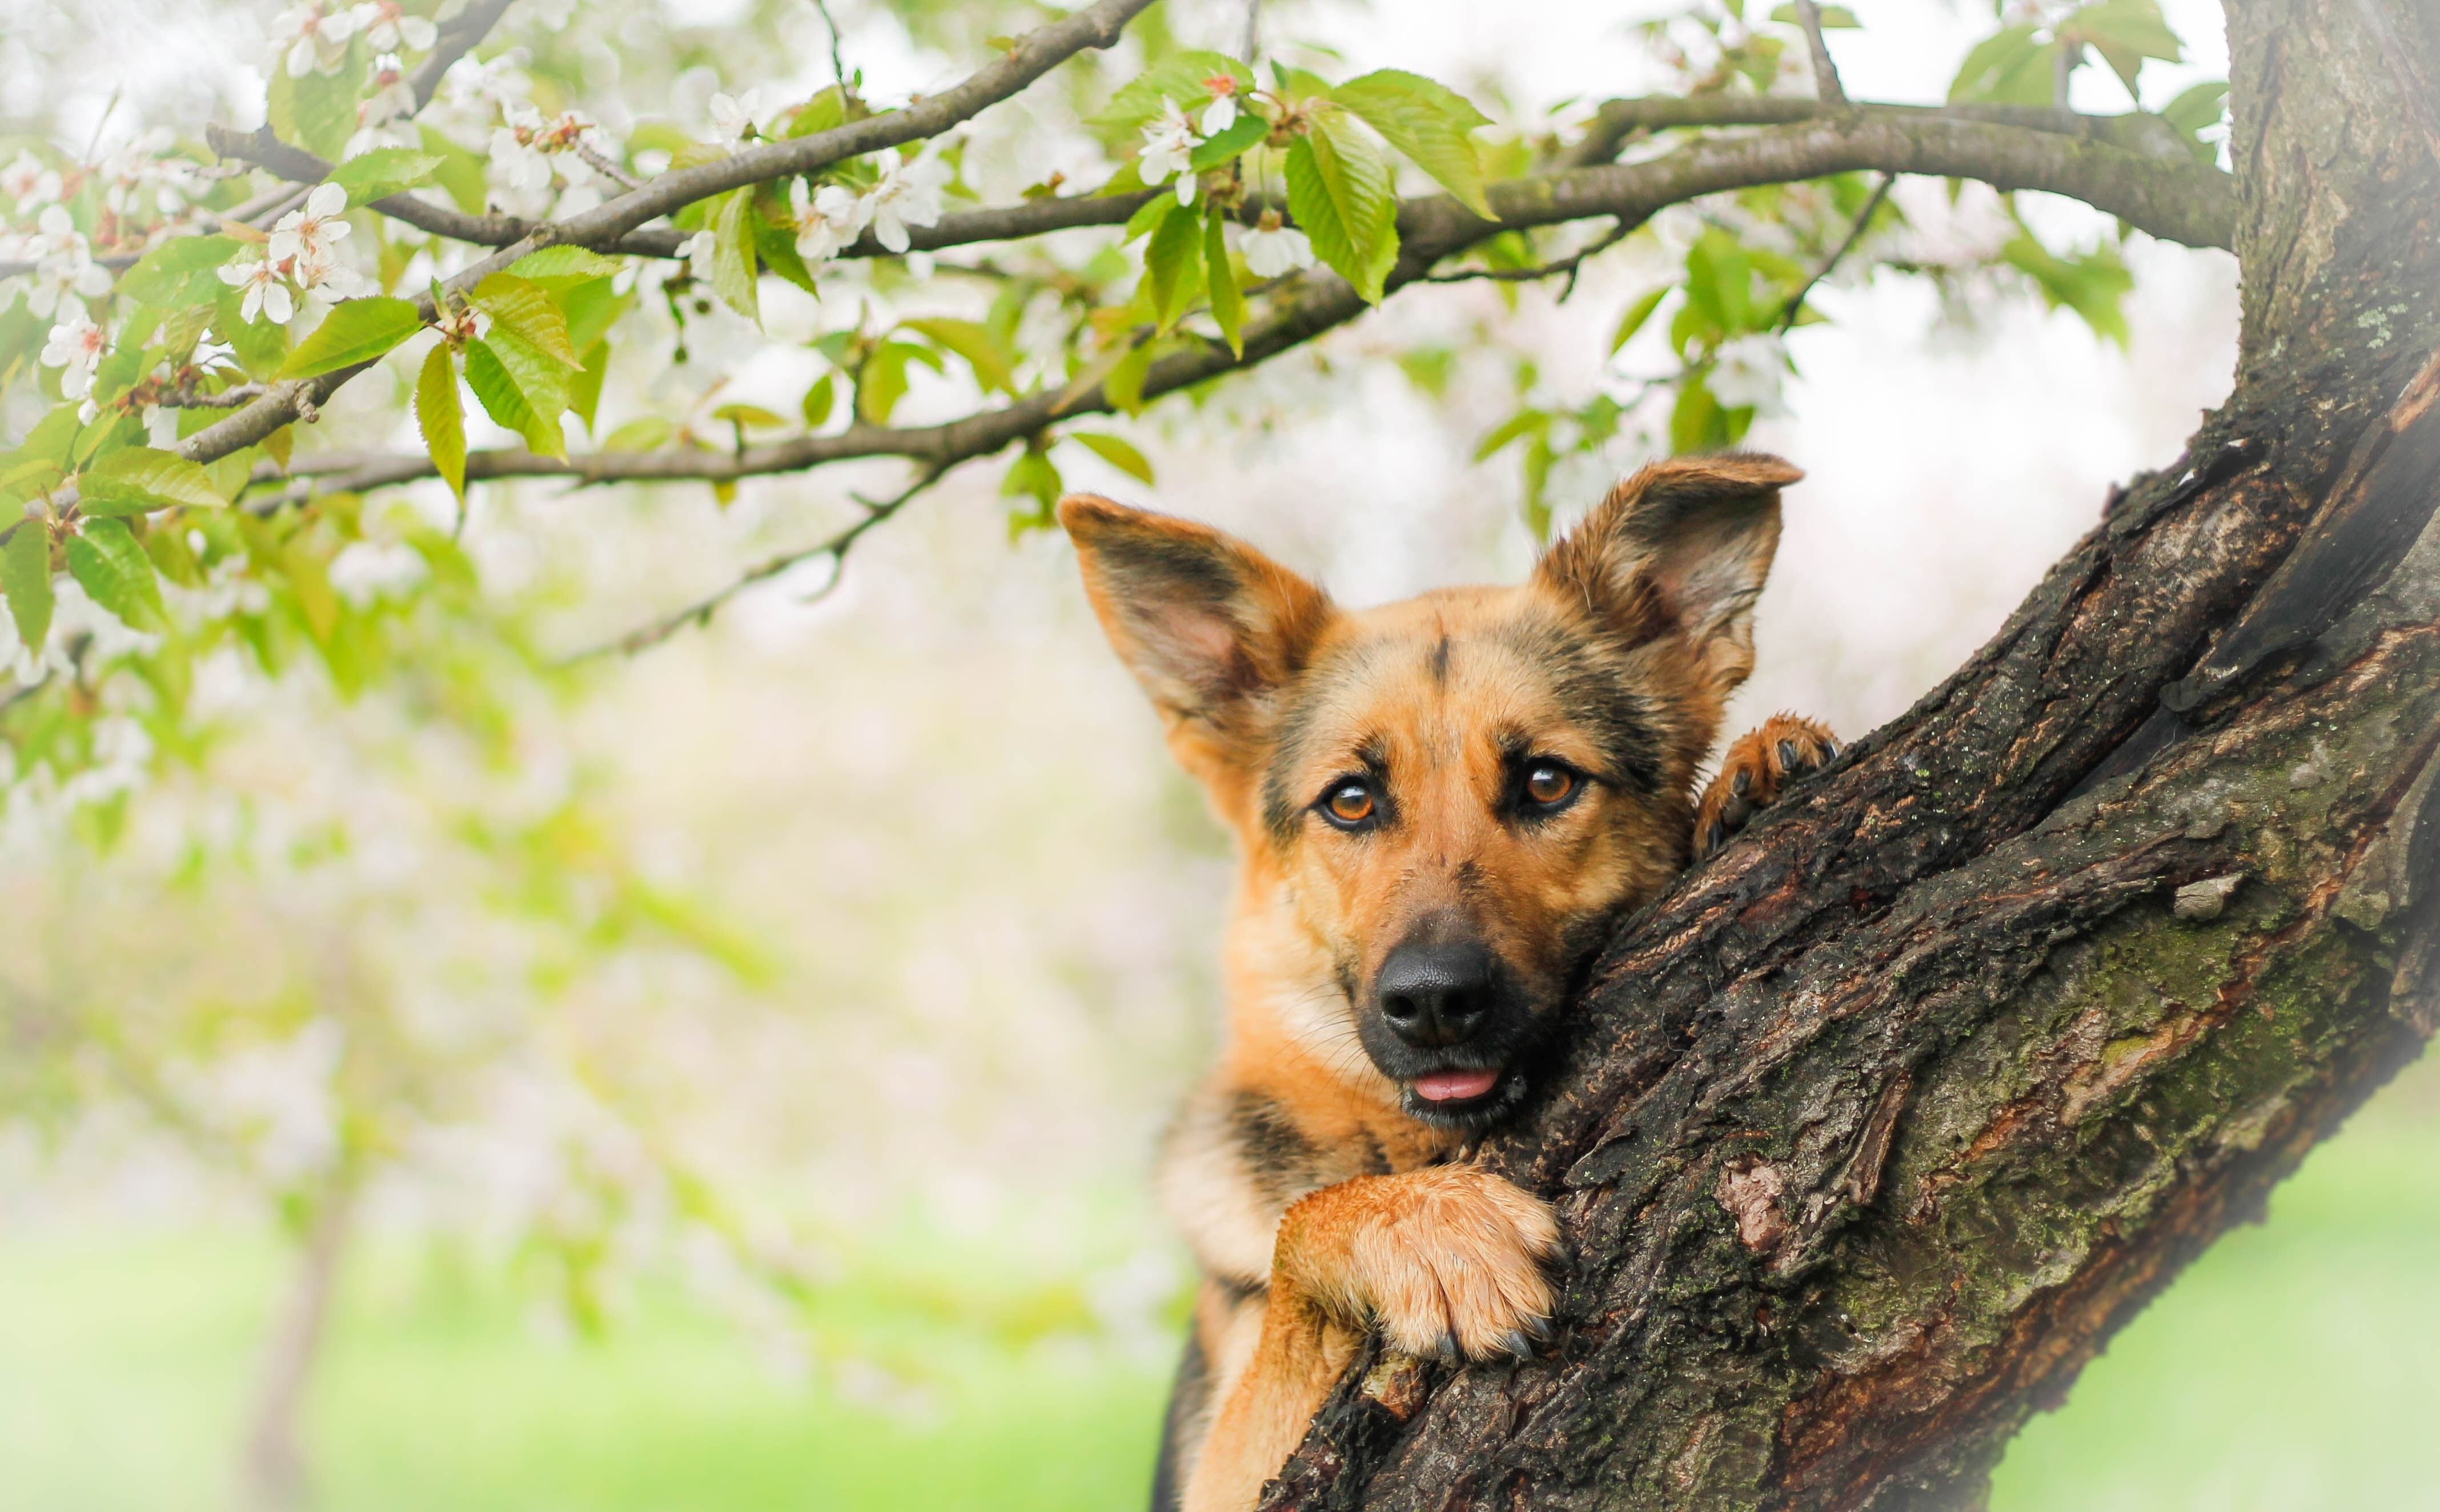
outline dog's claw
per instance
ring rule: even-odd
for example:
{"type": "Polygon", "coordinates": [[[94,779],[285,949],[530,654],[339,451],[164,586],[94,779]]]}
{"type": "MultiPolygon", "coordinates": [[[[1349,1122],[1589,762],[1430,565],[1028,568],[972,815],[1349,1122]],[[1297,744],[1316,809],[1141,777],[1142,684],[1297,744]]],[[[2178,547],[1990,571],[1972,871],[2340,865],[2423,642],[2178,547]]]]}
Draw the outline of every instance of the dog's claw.
{"type": "Polygon", "coordinates": [[[1746,795],[1749,790],[1751,782],[1751,770],[1741,769],[1735,774],[1731,787],[1732,793],[1740,797],[1746,795]]]}
{"type": "Polygon", "coordinates": [[[1512,1330],[1500,1340],[1500,1350],[1517,1361],[1529,1361],[1534,1353],[1534,1343],[1522,1330],[1512,1330]]]}
{"type": "Polygon", "coordinates": [[[1783,738],[1776,743],[1776,749],[1783,770],[1794,770],[1801,764],[1798,750],[1793,741],[1783,738]]]}

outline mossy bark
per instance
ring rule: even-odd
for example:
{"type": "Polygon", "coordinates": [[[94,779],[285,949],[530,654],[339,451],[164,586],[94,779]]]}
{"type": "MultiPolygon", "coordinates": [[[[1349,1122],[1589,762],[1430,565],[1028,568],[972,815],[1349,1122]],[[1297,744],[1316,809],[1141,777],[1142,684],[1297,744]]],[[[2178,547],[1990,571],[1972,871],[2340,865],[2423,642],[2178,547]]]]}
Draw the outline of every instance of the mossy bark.
{"type": "Polygon", "coordinates": [[[2136,480],[1974,661],[1618,934],[1592,977],[1555,1094],[1483,1159],[1557,1203],[1577,1252],[1554,1346],[1523,1367],[1450,1372],[1367,1357],[1264,1500],[1265,1508],[1919,1508],[1978,1505],[2007,1437],[2213,1238],[2260,1211],[2269,1190],[2431,1036],[2440,984],[2440,5],[2431,0],[2231,0],[2244,298],[2238,387],[2170,468],[2136,480]]]}

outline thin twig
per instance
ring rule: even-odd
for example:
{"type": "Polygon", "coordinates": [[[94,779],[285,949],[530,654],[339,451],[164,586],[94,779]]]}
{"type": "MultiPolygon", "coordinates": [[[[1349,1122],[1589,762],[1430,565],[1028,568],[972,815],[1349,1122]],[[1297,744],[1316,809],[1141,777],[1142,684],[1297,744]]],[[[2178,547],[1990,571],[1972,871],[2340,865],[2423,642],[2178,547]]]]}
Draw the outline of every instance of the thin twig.
{"type": "Polygon", "coordinates": [[[843,61],[842,33],[825,0],[811,0],[827,28],[830,54],[835,82],[844,94],[849,87],[843,61]]]}
{"type": "Polygon", "coordinates": [[[1848,100],[1827,45],[1821,15],[1815,0],[1793,0],[1797,16],[1807,39],[1816,91],[1821,102],[1826,107],[1844,108],[1848,100]]]}
{"type": "Polygon", "coordinates": [[[449,68],[477,46],[507,10],[513,0],[474,0],[462,12],[443,25],[431,53],[420,63],[409,80],[418,113],[430,103],[449,68]]]}
{"type": "Polygon", "coordinates": [[[1480,280],[1515,283],[1533,282],[1563,274],[1567,279],[1557,301],[1564,304],[1573,294],[1584,262],[1613,247],[1629,236],[1636,225],[1621,219],[1599,239],[1565,258],[1536,267],[1517,269],[1468,268],[1445,274],[1428,274],[1419,281],[1430,283],[1452,283],[1480,280]]]}
{"type": "Polygon", "coordinates": [[[153,400],[153,403],[166,408],[238,408],[263,395],[267,390],[263,384],[245,382],[216,393],[177,390],[165,393],[153,400]]]}
{"type": "Polygon", "coordinates": [[[1792,329],[1803,311],[1811,292],[1833,272],[1866,233],[1872,221],[1891,193],[1895,180],[1895,174],[1884,172],[1875,189],[1844,238],[1800,290],[1790,297],[1784,309],[1778,329],[1783,334],[1792,329]]]}
{"type": "Polygon", "coordinates": [[[855,496],[866,512],[851,525],[810,546],[785,552],[762,561],[721,588],[679,611],[567,659],[571,665],[615,652],[631,655],[658,644],[690,625],[704,627],[720,608],[746,589],[808,561],[828,558],[834,568],[825,583],[800,597],[802,603],[817,602],[834,591],[843,578],[848,554],[864,535],[888,520],[958,464],[945,463],[924,468],[901,493],[879,501],[855,496]]]}
{"type": "Polygon", "coordinates": [[[580,143],[574,148],[580,159],[592,169],[627,189],[632,190],[640,187],[640,182],[618,164],[589,145],[580,143]]]}

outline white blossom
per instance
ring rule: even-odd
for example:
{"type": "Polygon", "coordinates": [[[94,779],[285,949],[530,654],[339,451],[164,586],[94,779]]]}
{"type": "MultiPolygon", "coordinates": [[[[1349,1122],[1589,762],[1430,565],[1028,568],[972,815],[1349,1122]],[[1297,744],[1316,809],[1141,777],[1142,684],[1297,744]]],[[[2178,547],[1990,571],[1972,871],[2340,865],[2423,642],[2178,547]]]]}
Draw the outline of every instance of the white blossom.
{"type": "Polygon", "coordinates": [[[714,93],[709,103],[709,115],[715,136],[724,145],[735,146],[750,133],[759,133],[764,125],[761,91],[749,88],[741,95],[733,97],[725,93],[714,93]]]}
{"type": "Polygon", "coordinates": [[[879,182],[865,197],[866,208],[875,239],[892,253],[904,253],[909,244],[908,227],[927,227],[937,223],[942,214],[941,192],[953,174],[947,165],[936,158],[926,157],[904,164],[894,151],[887,155],[879,182]]]}
{"type": "Polygon", "coordinates": [[[827,260],[856,240],[872,220],[872,203],[839,185],[824,185],[809,192],[803,179],[793,182],[791,195],[797,251],[808,263],[827,260]]]}
{"type": "Polygon", "coordinates": [[[111,290],[111,274],[92,260],[88,240],[76,227],[64,205],[47,205],[39,216],[37,232],[24,240],[21,251],[36,264],[27,306],[36,315],[49,318],[64,300],[100,297],[111,290]]]}
{"type": "Polygon", "coordinates": [[[295,303],[280,264],[267,257],[227,264],[218,269],[218,276],[230,287],[243,290],[240,316],[251,325],[260,315],[278,325],[285,325],[295,313],[295,303]]]}
{"type": "Polygon", "coordinates": [[[375,60],[372,93],[357,107],[358,129],[349,139],[342,151],[343,160],[381,147],[414,147],[421,137],[406,123],[418,111],[414,90],[407,79],[402,61],[394,54],[385,54],[375,60]]]}
{"type": "Polygon", "coordinates": [[[1783,413],[1782,386],[1788,368],[1785,346],[1778,336],[1764,333],[1743,336],[1723,344],[1715,353],[1707,384],[1714,398],[1726,408],[1753,408],[1758,416],[1768,417],[1783,413]]]}
{"type": "Polygon", "coordinates": [[[707,229],[695,233],[681,243],[678,249],[679,255],[688,261],[691,277],[708,285],[713,280],[717,240],[713,232],[707,229]]]}
{"type": "Polygon", "coordinates": [[[81,303],[69,298],[62,303],[59,322],[53,326],[39,359],[43,365],[62,368],[61,390],[66,399],[84,400],[91,392],[99,365],[108,346],[106,334],[89,318],[81,303]]]}
{"type": "Polygon", "coordinates": [[[13,160],[0,169],[0,192],[9,196],[20,213],[31,212],[58,201],[62,192],[62,179],[57,171],[46,167],[27,151],[21,150],[13,160]]]}
{"type": "Polygon", "coordinates": [[[1295,270],[1314,266],[1315,258],[1308,237],[1301,231],[1283,226],[1278,212],[1265,210],[1257,227],[1245,236],[1243,248],[1249,270],[1260,278],[1279,277],[1295,270]]]}
{"type": "Polygon", "coordinates": [[[1205,108],[1198,120],[1199,133],[1206,138],[1215,136],[1228,130],[1235,123],[1238,116],[1238,103],[1233,91],[1233,80],[1229,80],[1230,87],[1228,91],[1217,93],[1211,103],[1205,108]]]}
{"type": "Polygon", "coordinates": [[[343,7],[325,12],[319,5],[298,5],[282,13],[273,26],[276,44],[284,54],[284,66],[290,78],[301,78],[310,73],[335,74],[345,62],[350,41],[373,6],[343,7]]]}
{"type": "Polygon", "coordinates": [[[379,287],[372,279],[332,256],[313,258],[300,256],[288,264],[291,275],[310,304],[322,307],[346,299],[368,296],[379,293],[379,287]]]}
{"type": "Polygon", "coordinates": [[[380,0],[377,4],[357,6],[356,11],[361,19],[368,10],[372,13],[364,32],[368,44],[379,52],[393,53],[403,50],[422,52],[429,51],[437,42],[438,30],[434,23],[426,18],[405,14],[393,0],[380,0]]]}
{"type": "Polygon", "coordinates": [[[342,217],[348,205],[345,187],[329,182],[314,187],[302,206],[277,221],[267,246],[268,260],[277,263],[327,265],[333,260],[333,245],[350,235],[351,228],[342,217]]]}
{"type": "Polygon", "coordinates": [[[1163,100],[1163,115],[1142,127],[1142,144],[1139,156],[1139,175],[1146,185],[1165,184],[1174,175],[1180,175],[1179,197],[1181,205],[1193,201],[1194,179],[1187,170],[1191,154],[1201,140],[1175,100],[1163,100]]]}

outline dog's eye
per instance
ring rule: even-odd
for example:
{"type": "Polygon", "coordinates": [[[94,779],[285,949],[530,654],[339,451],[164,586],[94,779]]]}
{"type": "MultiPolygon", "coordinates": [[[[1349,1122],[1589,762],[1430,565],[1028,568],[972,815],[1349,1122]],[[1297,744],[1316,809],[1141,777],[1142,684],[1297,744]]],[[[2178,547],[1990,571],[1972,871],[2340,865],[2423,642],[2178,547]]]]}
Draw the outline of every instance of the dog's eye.
{"type": "Polygon", "coordinates": [[[1325,793],[1320,807],[1323,813],[1334,824],[1343,828],[1355,828],[1372,820],[1377,809],[1376,798],[1370,785],[1362,780],[1351,779],[1337,784],[1325,793]]]}
{"type": "Polygon", "coordinates": [[[1577,793],[1580,783],[1578,775],[1570,769],[1552,762],[1535,762],[1527,768],[1523,781],[1523,792],[1529,803],[1545,809],[1553,809],[1565,804],[1577,793]]]}

